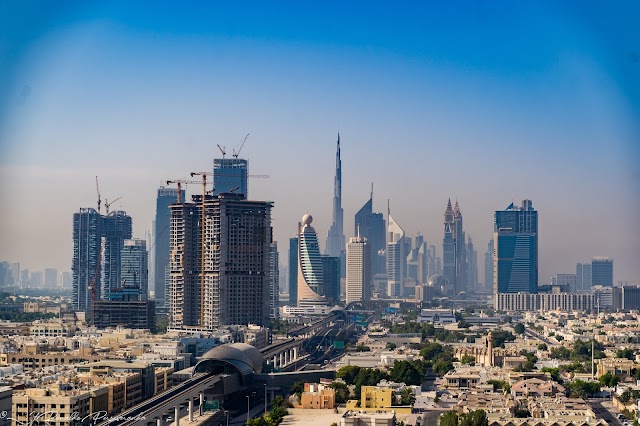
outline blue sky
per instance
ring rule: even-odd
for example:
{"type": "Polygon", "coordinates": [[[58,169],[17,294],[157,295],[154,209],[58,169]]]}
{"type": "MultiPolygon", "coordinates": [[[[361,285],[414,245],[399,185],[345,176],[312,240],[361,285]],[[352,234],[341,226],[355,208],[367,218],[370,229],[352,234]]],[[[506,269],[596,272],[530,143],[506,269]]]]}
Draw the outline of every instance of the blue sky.
{"type": "Polygon", "coordinates": [[[640,5],[633,2],[586,2],[463,2],[441,3],[325,2],[231,2],[224,4],[149,2],[72,2],[63,7],[24,2],[0,3],[0,177],[5,184],[0,191],[0,259],[19,260],[35,269],[50,266],[68,270],[72,257],[71,216],[79,207],[95,205],[94,175],[100,175],[103,198],[124,197],[115,205],[133,216],[135,235],[143,237],[153,218],[155,188],[163,181],[210,168],[219,144],[234,148],[251,132],[242,153],[250,160],[251,172],[272,177],[250,182],[250,196],[275,201],[274,232],[285,258],[286,242],[303,213],[310,212],[323,243],[330,221],[336,132],[342,135],[346,235],[353,233],[353,215],[368,197],[370,182],[375,184],[374,208],[383,211],[389,198],[395,218],[410,236],[422,232],[429,243],[441,247],[443,214],[448,196],[459,199],[467,228],[481,256],[491,235],[492,212],[527,196],[540,212],[540,277],[545,282],[554,273],[573,272],[576,263],[598,255],[614,257],[616,280],[640,281],[638,225],[635,212],[639,206],[640,38],[633,18],[639,16],[640,5]]]}

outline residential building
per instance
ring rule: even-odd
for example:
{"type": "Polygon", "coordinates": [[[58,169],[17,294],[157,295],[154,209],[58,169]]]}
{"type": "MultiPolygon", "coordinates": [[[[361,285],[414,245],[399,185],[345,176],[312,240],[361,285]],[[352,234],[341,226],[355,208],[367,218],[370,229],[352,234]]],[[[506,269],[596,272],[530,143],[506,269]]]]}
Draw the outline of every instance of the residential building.
{"type": "Polygon", "coordinates": [[[100,299],[109,300],[109,296],[111,291],[120,287],[122,282],[122,276],[121,253],[125,240],[132,238],[132,219],[123,211],[113,211],[103,217],[103,228],[104,243],[103,260],[104,270],[102,271],[104,278],[101,284],[100,299]]]}
{"type": "Polygon", "coordinates": [[[553,381],[542,380],[537,378],[532,378],[517,382],[511,386],[511,395],[515,397],[535,398],[538,397],[551,397],[558,394],[563,395],[565,394],[565,388],[561,385],[553,381]]]}
{"type": "Polygon", "coordinates": [[[495,246],[494,265],[495,276],[494,281],[494,295],[496,296],[501,293],[536,293],[538,284],[538,215],[530,200],[524,200],[520,206],[516,206],[512,203],[503,211],[496,211],[494,217],[494,242],[495,246]]]}
{"type": "Polygon", "coordinates": [[[228,324],[268,324],[269,310],[269,266],[271,235],[271,202],[245,200],[242,194],[222,193],[217,196],[194,196],[192,203],[171,204],[171,235],[170,278],[171,282],[170,323],[173,328],[196,327],[207,330],[212,330],[228,324]]]}
{"type": "Polygon", "coordinates": [[[613,286],[613,259],[601,257],[593,258],[591,265],[591,276],[592,286],[613,286]]]}
{"type": "Polygon", "coordinates": [[[74,248],[72,264],[73,279],[72,284],[72,297],[74,310],[90,312],[92,308],[92,301],[99,298],[99,294],[103,244],[102,216],[93,208],[81,208],[79,212],[73,214],[73,236],[74,248]]]}
{"type": "Polygon", "coordinates": [[[563,291],[575,293],[577,290],[577,278],[576,274],[557,274],[552,280],[552,284],[562,287],[563,291]]]}
{"type": "Polygon", "coordinates": [[[357,301],[369,300],[371,296],[371,246],[365,237],[358,236],[349,239],[347,247],[347,261],[346,284],[346,304],[357,301]]]}
{"type": "Polygon", "coordinates": [[[323,287],[324,283],[322,258],[320,252],[316,231],[311,225],[313,218],[310,214],[305,214],[298,226],[298,264],[297,273],[298,301],[297,306],[301,307],[321,305],[328,305],[329,301],[325,296],[323,287]]]}
{"type": "Polygon", "coordinates": [[[335,391],[327,386],[315,383],[304,383],[304,391],[301,396],[301,408],[306,409],[332,409],[336,406],[335,399],[335,391]]]}
{"type": "Polygon", "coordinates": [[[596,297],[590,294],[581,294],[561,292],[562,293],[500,293],[496,295],[496,303],[495,308],[504,311],[550,311],[554,310],[573,311],[591,311],[595,308],[596,297]]]}
{"type": "Polygon", "coordinates": [[[388,214],[388,235],[386,257],[387,255],[387,295],[390,297],[401,297],[404,283],[405,273],[405,261],[406,257],[405,248],[405,235],[404,231],[396,221],[388,214]]]}
{"type": "Polygon", "coordinates": [[[162,308],[169,305],[168,294],[165,293],[168,286],[170,245],[170,211],[169,206],[174,203],[183,201],[185,196],[185,191],[174,188],[170,188],[160,187],[157,192],[155,220],[154,219],[153,257],[154,261],[153,284],[156,303],[157,307],[162,308]]]}
{"type": "Polygon", "coordinates": [[[273,242],[270,244],[269,267],[269,318],[274,319],[278,319],[279,315],[279,281],[280,277],[279,268],[279,256],[277,242],[273,242]]]}

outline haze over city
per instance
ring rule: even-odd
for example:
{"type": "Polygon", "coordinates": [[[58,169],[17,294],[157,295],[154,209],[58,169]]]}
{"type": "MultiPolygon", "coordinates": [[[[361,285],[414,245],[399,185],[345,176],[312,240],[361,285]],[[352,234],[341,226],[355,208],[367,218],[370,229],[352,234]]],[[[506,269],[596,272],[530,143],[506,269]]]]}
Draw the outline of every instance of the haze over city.
{"type": "MultiPolygon", "coordinates": [[[[353,215],[366,201],[374,183],[374,211],[386,212],[388,199],[395,218],[410,237],[421,232],[429,243],[442,250],[443,216],[448,198],[459,201],[467,230],[480,254],[492,235],[493,212],[528,197],[539,214],[540,283],[548,282],[555,273],[573,272],[576,263],[603,255],[615,259],[615,281],[639,281],[640,274],[637,212],[640,198],[638,155],[640,96],[640,48],[633,16],[638,16],[638,4],[584,2],[579,9],[543,2],[504,7],[506,3],[414,6],[278,4],[199,5],[186,10],[170,4],[116,4],[71,4],[60,10],[5,4],[0,9],[0,28],[4,28],[0,62],[6,70],[0,80],[0,218],[0,259],[19,262],[32,269],[51,267],[69,271],[72,257],[72,214],[82,207],[96,206],[95,175],[99,176],[103,199],[123,198],[112,206],[132,215],[134,236],[142,238],[152,225],[157,187],[164,181],[211,169],[213,159],[221,156],[216,144],[237,149],[248,132],[242,156],[249,160],[250,173],[271,176],[249,181],[250,198],[274,201],[273,219],[274,237],[283,252],[303,213],[311,213],[323,246],[331,220],[336,133],[341,132],[345,235],[353,234],[353,215]]],[[[199,186],[189,186],[189,193],[199,193],[199,186]]]]}

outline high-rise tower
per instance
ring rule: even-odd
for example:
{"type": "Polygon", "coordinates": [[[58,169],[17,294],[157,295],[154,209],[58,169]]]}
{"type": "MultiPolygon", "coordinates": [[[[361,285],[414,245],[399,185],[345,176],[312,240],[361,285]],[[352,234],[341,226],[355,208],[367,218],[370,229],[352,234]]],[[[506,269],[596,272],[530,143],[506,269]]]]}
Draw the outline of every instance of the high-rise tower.
{"type": "Polygon", "coordinates": [[[454,213],[454,219],[453,236],[455,243],[456,281],[455,282],[456,285],[454,294],[458,294],[461,291],[466,291],[468,284],[468,275],[467,252],[466,235],[464,230],[462,214],[457,200],[453,209],[454,213]]]}
{"type": "Polygon", "coordinates": [[[364,237],[359,236],[350,238],[347,248],[346,294],[346,304],[357,301],[369,300],[371,293],[371,247],[364,237]]]}
{"type": "Polygon", "coordinates": [[[160,187],[157,192],[155,221],[154,222],[153,257],[154,261],[153,278],[155,298],[157,307],[168,308],[168,295],[165,294],[165,290],[168,286],[170,245],[170,205],[177,202],[178,198],[184,200],[186,191],[182,190],[179,197],[178,189],[174,188],[170,188],[160,187]]]}
{"type": "Polygon", "coordinates": [[[271,202],[245,200],[242,194],[223,193],[217,196],[207,196],[203,203],[202,196],[193,197],[194,203],[171,204],[171,253],[170,257],[171,277],[171,324],[175,327],[199,327],[206,330],[216,329],[223,325],[236,324],[268,325],[271,228],[271,202]]]}
{"type": "Polygon", "coordinates": [[[457,279],[456,258],[456,253],[455,228],[454,213],[450,199],[449,199],[445,213],[443,247],[443,275],[447,281],[447,288],[452,290],[454,293],[457,288],[456,277],[457,279]]]}
{"type": "Polygon", "coordinates": [[[538,284],[538,220],[537,211],[533,208],[531,200],[524,200],[521,206],[516,206],[512,203],[503,211],[496,211],[494,218],[494,271],[495,275],[494,282],[494,294],[497,307],[497,293],[536,293],[538,284]]]}
{"type": "Polygon", "coordinates": [[[298,226],[298,269],[297,274],[298,278],[297,283],[298,306],[327,305],[329,302],[324,295],[323,263],[319,248],[316,231],[311,225],[313,219],[311,215],[305,214],[298,226]]]}
{"type": "Polygon", "coordinates": [[[81,208],[79,212],[73,214],[73,236],[74,248],[72,266],[72,297],[74,310],[90,312],[92,307],[92,302],[100,298],[100,287],[102,244],[103,233],[102,228],[103,222],[102,217],[94,208],[81,208]]]}
{"type": "Polygon", "coordinates": [[[597,257],[593,259],[591,265],[591,276],[592,286],[613,286],[613,259],[608,258],[604,257],[597,257]]]}
{"type": "Polygon", "coordinates": [[[105,247],[103,255],[104,275],[102,294],[100,298],[104,300],[108,300],[111,291],[121,286],[122,276],[121,253],[125,240],[132,238],[132,219],[123,211],[114,211],[103,217],[103,234],[105,238],[105,247]]]}
{"type": "Polygon", "coordinates": [[[386,266],[384,260],[384,256],[380,255],[385,249],[386,243],[385,221],[382,213],[373,213],[373,184],[369,200],[367,201],[355,215],[354,235],[359,235],[366,238],[371,247],[371,255],[372,259],[371,263],[372,271],[372,275],[381,274],[385,274],[386,270],[386,266]]]}
{"type": "Polygon", "coordinates": [[[389,214],[388,219],[388,223],[387,262],[387,293],[389,297],[401,297],[403,291],[405,272],[406,253],[405,252],[405,232],[389,214]]]}
{"type": "Polygon", "coordinates": [[[144,301],[148,301],[148,255],[146,247],[146,241],[138,239],[128,239],[123,241],[123,246],[121,252],[121,282],[120,287],[124,293],[129,288],[137,290],[137,298],[134,300],[144,301]]]}
{"type": "Polygon", "coordinates": [[[279,282],[280,278],[279,269],[279,253],[278,251],[277,242],[273,241],[270,245],[269,270],[269,305],[270,309],[269,316],[272,319],[279,319],[279,282]]]}
{"type": "Polygon", "coordinates": [[[334,181],[333,214],[333,222],[329,229],[327,239],[326,249],[325,251],[327,255],[334,257],[338,257],[342,259],[344,255],[345,245],[345,240],[343,228],[342,189],[341,191],[342,183],[341,163],[340,150],[340,137],[338,133],[336,157],[336,169],[334,181]]]}
{"type": "Polygon", "coordinates": [[[248,160],[233,157],[235,158],[230,158],[214,159],[213,170],[213,175],[214,195],[225,193],[234,192],[242,195],[248,199],[248,160]]]}

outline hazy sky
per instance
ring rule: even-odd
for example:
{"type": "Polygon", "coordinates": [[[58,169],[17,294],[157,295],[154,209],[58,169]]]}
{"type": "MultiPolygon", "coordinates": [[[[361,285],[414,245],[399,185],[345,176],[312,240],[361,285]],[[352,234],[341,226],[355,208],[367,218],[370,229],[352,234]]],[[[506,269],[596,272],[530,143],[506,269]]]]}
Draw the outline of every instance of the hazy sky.
{"type": "Polygon", "coordinates": [[[552,274],[574,272],[576,263],[598,255],[614,257],[615,280],[640,281],[640,228],[637,211],[640,206],[640,39],[638,2],[483,1],[479,2],[314,2],[195,2],[188,7],[174,2],[68,2],[65,8],[53,8],[52,3],[0,1],[0,260],[20,260],[26,267],[70,269],[72,257],[72,214],[80,208],[96,206],[95,175],[99,176],[103,200],[124,197],[111,207],[126,210],[133,218],[134,236],[144,237],[154,216],[156,190],[161,182],[211,168],[219,143],[232,150],[250,133],[241,155],[249,159],[251,173],[272,176],[250,181],[250,198],[275,201],[273,227],[285,263],[289,238],[302,214],[311,213],[323,246],[330,223],[336,134],[341,133],[346,237],[353,233],[353,215],[368,198],[371,181],[375,184],[374,209],[384,212],[389,198],[393,216],[411,237],[420,232],[441,251],[444,211],[448,197],[460,202],[467,231],[477,247],[482,282],[483,254],[492,232],[493,211],[527,197],[539,212],[541,282],[549,282],[552,274]]]}

